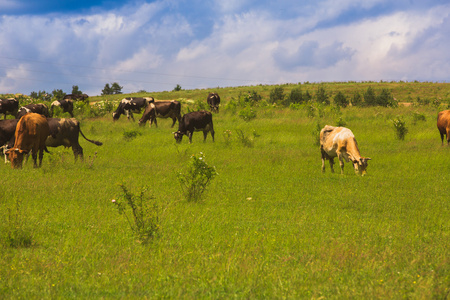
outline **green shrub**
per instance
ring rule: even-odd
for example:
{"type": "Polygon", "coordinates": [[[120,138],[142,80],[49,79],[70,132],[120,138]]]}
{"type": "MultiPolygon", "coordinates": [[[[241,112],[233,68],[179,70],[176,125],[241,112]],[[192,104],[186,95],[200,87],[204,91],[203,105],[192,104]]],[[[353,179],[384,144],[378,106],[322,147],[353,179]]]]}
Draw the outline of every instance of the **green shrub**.
{"type": "Polygon", "coordinates": [[[377,105],[377,101],[374,89],[373,88],[369,86],[366,91],[365,91],[363,95],[364,99],[364,101],[365,105],[370,106],[375,106],[377,105]]]}
{"type": "Polygon", "coordinates": [[[391,94],[390,90],[388,89],[382,89],[380,93],[376,98],[376,105],[382,106],[385,107],[397,107],[398,105],[397,101],[394,98],[391,94]]]}
{"type": "Polygon", "coordinates": [[[283,103],[284,101],[285,96],[283,87],[279,86],[276,86],[271,90],[269,98],[270,103],[274,104],[279,103],[283,103]]]}
{"type": "Polygon", "coordinates": [[[248,122],[251,120],[256,118],[256,112],[251,106],[247,106],[238,113],[238,116],[242,118],[244,121],[248,122]]]}
{"type": "Polygon", "coordinates": [[[351,102],[352,106],[362,106],[363,104],[363,99],[360,93],[359,92],[355,92],[353,95],[351,102]]]}
{"type": "Polygon", "coordinates": [[[298,87],[293,89],[292,89],[289,95],[286,97],[285,102],[285,106],[289,106],[292,104],[296,104],[303,103],[304,101],[302,91],[300,87],[298,87]]]}
{"type": "Polygon", "coordinates": [[[421,121],[425,122],[426,121],[426,117],[425,114],[416,112],[414,112],[413,115],[413,124],[416,125],[417,123],[417,122],[421,121]]]}
{"type": "Polygon", "coordinates": [[[323,104],[328,105],[330,104],[329,97],[328,93],[327,92],[323,86],[319,86],[316,94],[316,100],[317,102],[323,104]]]}
{"type": "Polygon", "coordinates": [[[201,152],[198,156],[192,154],[192,159],[189,164],[187,170],[184,172],[179,172],[177,176],[180,183],[182,193],[187,201],[197,201],[201,200],[203,194],[207,187],[217,174],[218,175],[214,167],[209,166],[205,160],[205,155],[201,152]]]}
{"type": "Polygon", "coordinates": [[[142,133],[136,130],[128,130],[130,131],[125,131],[123,132],[123,136],[126,141],[130,141],[134,139],[138,136],[142,135],[142,133]]]}
{"type": "Polygon", "coordinates": [[[393,124],[396,134],[397,139],[402,140],[404,140],[405,137],[408,132],[408,130],[406,126],[406,122],[399,116],[396,117],[396,118],[392,120],[393,124]]]}
{"type": "Polygon", "coordinates": [[[135,237],[139,239],[139,241],[145,244],[157,234],[160,228],[159,208],[155,201],[155,198],[151,196],[145,196],[148,188],[143,188],[140,193],[136,195],[129,191],[127,187],[121,183],[122,193],[117,200],[113,198],[112,203],[117,207],[119,214],[123,216],[126,220],[135,237]]]}
{"type": "Polygon", "coordinates": [[[337,106],[346,108],[349,104],[349,101],[347,97],[340,91],[335,95],[334,100],[334,102],[337,106]]]}
{"type": "Polygon", "coordinates": [[[6,230],[4,230],[4,234],[3,239],[6,246],[14,248],[27,248],[32,246],[33,242],[33,236],[30,230],[26,228],[23,216],[21,205],[22,204],[20,199],[15,200],[15,207],[11,208],[9,207],[7,208],[8,214],[8,218],[5,223],[6,223],[6,230]]]}

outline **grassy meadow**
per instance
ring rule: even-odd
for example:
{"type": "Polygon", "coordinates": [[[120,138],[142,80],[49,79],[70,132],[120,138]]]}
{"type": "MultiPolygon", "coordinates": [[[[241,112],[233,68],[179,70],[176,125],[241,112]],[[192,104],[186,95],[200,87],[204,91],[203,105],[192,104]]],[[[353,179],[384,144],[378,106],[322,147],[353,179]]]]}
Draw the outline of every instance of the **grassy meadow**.
{"type": "MultiPolygon", "coordinates": [[[[448,107],[450,84],[404,83],[376,83],[390,88],[398,101],[414,103],[396,108],[374,107],[350,107],[338,109],[331,105],[312,116],[305,105],[295,109],[272,106],[254,107],[257,117],[247,122],[238,116],[239,110],[226,109],[227,103],[241,92],[255,90],[267,99],[271,86],[216,89],[223,99],[220,113],[214,114],[215,142],[208,136],[204,144],[202,132],[194,132],[192,145],[185,136],[181,144],[176,144],[172,134],[171,120],[158,119],[158,128],[140,127],[123,116],[114,124],[110,115],[94,118],[79,117],[83,133],[89,138],[104,142],[100,148],[79,137],[85,156],[84,162],[75,163],[71,149],[50,148],[40,169],[33,169],[31,160],[20,170],[12,170],[9,165],[0,166],[1,185],[0,192],[1,241],[0,248],[0,299],[60,298],[166,298],[203,299],[207,298],[294,299],[447,299],[450,294],[450,208],[448,192],[450,177],[450,148],[442,145],[436,125],[437,112],[448,107]],[[338,119],[356,135],[362,156],[372,157],[365,177],[356,176],[350,163],[345,163],[345,175],[339,174],[339,163],[335,165],[336,174],[331,172],[327,161],[326,172],[322,173],[319,147],[316,143],[319,128],[326,124],[336,125],[338,119]],[[112,200],[122,196],[121,183],[136,195],[147,187],[146,199],[155,203],[159,229],[155,237],[144,244],[134,236],[125,217],[119,213],[112,200]],[[201,201],[186,201],[182,195],[177,174],[185,170],[192,156],[202,152],[219,174],[211,182],[201,201]],[[392,120],[398,116],[404,119],[408,130],[404,140],[397,140],[392,120]],[[440,99],[441,104],[413,105],[419,99],[440,99]]],[[[156,99],[206,99],[207,90],[154,93],[156,99]]],[[[354,90],[364,91],[370,83],[330,84],[327,88],[334,93],[340,90],[350,95],[354,90]]],[[[316,91],[318,85],[301,87],[316,91]]]]}

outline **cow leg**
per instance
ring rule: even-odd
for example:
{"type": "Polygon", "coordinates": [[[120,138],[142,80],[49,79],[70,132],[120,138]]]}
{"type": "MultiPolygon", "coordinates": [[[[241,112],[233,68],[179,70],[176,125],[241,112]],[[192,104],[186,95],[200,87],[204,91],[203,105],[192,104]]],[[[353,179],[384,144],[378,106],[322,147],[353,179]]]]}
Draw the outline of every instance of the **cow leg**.
{"type": "MultiPolygon", "coordinates": [[[[41,167],[44,154],[44,149],[42,148],[43,149],[39,149],[39,167],[41,167]]],[[[35,159],[35,163],[36,165],[36,161],[35,159]]]]}
{"type": "Polygon", "coordinates": [[[72,146],[73,153],[75,158],[75,162],[77,161],[78,157],[79,157],[82,162],[84,159],[83,155],[83,151],[82,147],[78,145],[79,146],[72,146]]]}
{"type": "Polygon", "coordinates": [[[213,143],[214,141],[214,135],[215,133],[212,122],[210,125],[210,132],[212,137],[213,143]]]}
{"type": "Polygon", "coordinates": [[[135,120],[132,112],[129,113],[134,123],[135,120]]]}
{"type": "Polygon", "coordinates": [[[155,116],[154,121],[156,129],[158,127],[157,124],[157,119],[155,116]]]}
{"type": "MultiPolygon", "coordinates": [[[[449,135],[450,131],[450,129],[449,127],[446,131],[447,145],[449,145],[450,141],[450,133],[449,135]]],[[[442,146],[443,144],[443,134],[441,134],[442,138],[441,136],[442,142],[442,146]]]]}
{"type": "Polygon", "coordinates": [[[325,161],[327,157],[326,158],[325,153],[321,148],[321,152],[322,168],[322,172],[325,172],[325,161]]]}
{"type": "Polygon", "coordinates": [[[173,117],[172,120],[173,120],[173,124],[172,124],[171,128],[173,128],[176,122],[176,117],[173,117]]]}
{"type": "Polygon", "coordinates": [[[189,138],[189,142],[191,145],[192,141],[193,132],[187,132],[189,138]]]}
{"type": "Polygon", "coordinates": [[[344,174],[344,165],[343,156],[342,154],[338,154],[338,157],[341,170],[341,174],[344,174]]]}
{"type": "Polygon", "coordinates": [[[329,162],[331,171],[331,173],[334,173],[334,158],[329,158],[329,162]]]}
{"type": "Polygon", "coordinates": [[[206,138],[207,138],[208,131],[203,131],[204,138],[204,142],[206,142],[206,138]]]}

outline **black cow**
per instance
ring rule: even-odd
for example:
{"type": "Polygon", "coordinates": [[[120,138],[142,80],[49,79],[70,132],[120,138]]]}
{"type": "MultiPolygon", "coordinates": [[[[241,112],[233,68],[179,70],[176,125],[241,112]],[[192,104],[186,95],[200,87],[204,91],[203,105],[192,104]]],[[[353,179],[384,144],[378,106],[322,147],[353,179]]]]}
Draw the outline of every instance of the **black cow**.
{"type": "Polygon", "coordinates": [[[83,149],[80,145],[78,140],[79,138],[79,133],[85,139],[90,142],[98,146],[102,146],[102,142],[91,140],[85,137],[81,130],[79,121],[74,118],[67,119],[63,118],[47,118],[48,123],[50,128],[50,133],[46,141],[46,146],[51,147],[56,147],[60,146],[71,147],[75,157],[75,161],[79,156],[82,161],[83,159],[83,149]]]}
{"type": "Polygon", "coordinates": [[[37,104],[31,104],[21,107],[18,112],[16,116],[16,119],[19,119],[28,113],[33,112],[31,113],[36,113],[42,115],[47,118],[50,117],[48,107],[44,104],[41,103],[37,104]]]}
{"type": "Polygon", "coordinates": [[[1,154],[5,155],[5,160],[5,164],[7,161],[7,154],[6,156],[5,154],[6,150],[14,146],[15,138],[15,132],[18,121],[18,119],[10,119],[6,120],[0,120],[0,145],[3,150],[1,154]]]}
{"type": "Polygon", "coordinates": [[[0,114],[4,114],[4,119],[6,119],[7,114],[11,115],[16,116],[19,108],[19,101],[13,98],[9,98],[7,99],[0,99],[0,114]]]}
{"type": "Polygon", "coordinates": [[[183,135],[188,135],[190,144],[192,141],[192,136],[194,131],[203,131],[204,141],[206,141],[207,133],[210,132],[214,143],[214,132],[213,125],[212,116],[211,112],[206,111],[202,110],[202,111],[191,112],[184,115],[179,123],[179,127],[178,131],[173,133],[175,139],[177,143],[181,143],[183,135]]]}
{"type": "Polygon", "coordinates": [[[88,98],[90,97],[86,94],[68,94],[63,97],[63,100],[79,100],[83,101],[88,98]]]}
{"type": "Polygon", "coordinates": [[[143,126],[148,121],[150,121],[150,127],[154,122],[157,128],[157,123],[156,118],[170,118],[173,120],[172,129],[177,121],[180,122],[181,116],[181,102],[174,100],[168,101],[162,101],[150,102],[139,121],[139,125],[143,126]]]}
{"type": "Polygon", "coordinates": [[[134,120],[133,113],[140,113],[142,109],[146,108],[150,102],[154,102],[154,99],[151,97],[146,97],[142,98],[136,97],[128,97],[130,98],[126,98],[122,99],[118,107],[114,113],[113,111],[113,121],[114,121],[118,120],[121,114],[126,114],[129,121],[130,117],[134,120]]]}
{"type": "Polygon", "coordinates": [[[215,93],[209,93],[208,97],[207,98],[207,102],[209,105],[212,112],[216,112],[217,114],[219,111],[220,97],[217,93],[213,92],[215,93]]]}
{"type": "Polygon", "coordinates": [[[50,113],[52,117],[53,115],[53,111],[54,107],[59,107],[65,112],[70,114],[72,118],[74,117],[73,112],[73,100],[68,99],[64,99],[62,100],[57,100],[52,102],[51,104],[50,113]]]}

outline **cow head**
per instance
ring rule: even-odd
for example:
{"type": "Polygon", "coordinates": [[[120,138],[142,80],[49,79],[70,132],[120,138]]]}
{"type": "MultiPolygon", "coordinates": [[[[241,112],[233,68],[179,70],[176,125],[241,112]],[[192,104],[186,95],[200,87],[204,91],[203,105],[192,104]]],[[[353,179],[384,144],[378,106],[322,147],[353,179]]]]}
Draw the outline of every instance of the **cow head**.
{"type": "Polygon", "coordinates": [[[355,173],[356,173],[363,176],[366,174],[366,170],[368,166],[368,160],[371,160],[371,158],[362,157],[358,160],[354,160],[353,163],[355,171],[355,173]]]}
{"type": "Polygon", "coordinates": [[[28,153],[28,151],[19,149],[17,148],[13,148],[15,149],[10,149],[5,152],[9,157],[9,159],[11,162],[11,164],[12,168],[16,169],[18,168],[22,168],[23,156],[23,155],[28,153]]]}
{"type": "Polygon", "coordinates": [[[182,131],[176,131],[178,132],[173,132],[174,136],[175,139],[177,143],[180,143],[181,142],[183,137],[183,133],[180,132],[182,131]]]}

